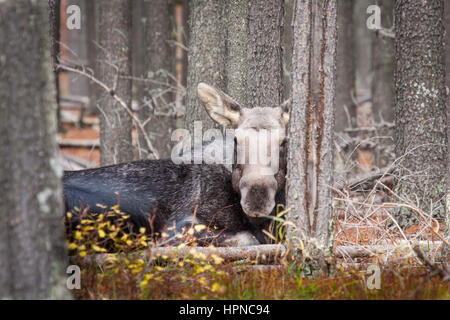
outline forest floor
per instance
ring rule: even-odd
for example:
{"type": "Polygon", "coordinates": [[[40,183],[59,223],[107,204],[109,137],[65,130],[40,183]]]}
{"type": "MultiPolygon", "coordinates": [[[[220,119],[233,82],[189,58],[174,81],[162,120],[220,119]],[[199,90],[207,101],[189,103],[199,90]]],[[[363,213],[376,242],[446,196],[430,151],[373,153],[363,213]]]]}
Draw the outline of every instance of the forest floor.
{"type": "MultiPolygon", "coordinates": [[[[309,278],[286,261],[279,261],[275,269],[236,269],[240,262],[213,261],[197,255],[174,262],[164,262],[160,264],[148,264],[139,257],[112,258],[108,265],[86,263],[83,257],[92,253],[98,253],[101,249],[92,244],[87,250],[80,244],[68,243],[79,254],[83,252],[78,262],[83,266],[82,289],[75,294],[78,299],[450,299],[450,281],[444,282],[439,275],[431,275],[430,270],[419,261],[411,250],[407,253],[397,248],[400,242],[411,245],[417,241],[434,243],[440,240],[435,233],[442,236],[444,227],[441,222],[438,226],[430,216],[426,216],[415,224],[403,230],[393,223],[392,208],[386,206],[388,196],[385,190],[373,188],[367,192],[341,192],[335,197],[336,228],[335,245],[339,246],[364,248],[369,254],[362,256],[344,256],[337,259],[337,269],[333,275],[314,280],[309,278]],[[367,282],[372,273],[367,271],[372,264],[380,268],[379,289],[368,289],[367,282]],[[371,248],[378,245],[392,245],[392,249],[377,253],[371,248]]],[[[64,110],[63,119],[64,133],[60,134],[61,154],[69,156],[65,163],[65,170],[76,170],[86,167],[94,167],[100,165],[100,153],[98,148],[99,132],[98,118],[94,116],[84,117],[82,122],[78,110],[64,110]]],[[[433,259],[439,255],[440,247],[429,247],[426,252],[433,259]]]]}

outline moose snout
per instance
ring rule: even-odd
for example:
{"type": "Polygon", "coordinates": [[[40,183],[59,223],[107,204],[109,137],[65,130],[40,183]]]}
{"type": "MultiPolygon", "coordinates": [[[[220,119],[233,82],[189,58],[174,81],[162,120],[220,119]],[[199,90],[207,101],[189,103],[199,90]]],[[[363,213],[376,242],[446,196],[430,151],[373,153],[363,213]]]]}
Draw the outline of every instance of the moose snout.
{"type": "Polygon", "coordinates": [[[275,196],[277,188],[277,184],[275,179],[269,181],[261,182],[252,184],[245,181],[245,180],[240,183],[241,199],[241,204],[242,208],[246,214],[252,217],[262,217],[270,215],[272,211],[275,206],[275,196]]]}

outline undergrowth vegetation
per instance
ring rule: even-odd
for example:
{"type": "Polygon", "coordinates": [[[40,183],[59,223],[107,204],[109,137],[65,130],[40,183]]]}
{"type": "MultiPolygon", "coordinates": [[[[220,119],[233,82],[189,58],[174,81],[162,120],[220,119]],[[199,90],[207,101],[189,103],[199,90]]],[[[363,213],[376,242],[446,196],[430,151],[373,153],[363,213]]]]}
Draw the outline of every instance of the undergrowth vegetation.
{"type": "MultiPolygon", "coordinates": [[[[79,220],[72,225],[67,242],[71,257],[71,263],[79,266],[81,270],[81,288],[72,292],[77,299],[450,299],[449,282],[444,282],[438,276],[430,277],[428,270],[414,266],[411,262],[405,261],[397,265],[390,265],[381,268],[379,289],[369,289],[367,284],[372,273],[362,270],[338,268],[332,276],[325,276],[319,279],[312,279],[304,277],[302,270],[295,267],[284,258],[275,265],[261,267],[257,261],[240,260],[231,262],[216,254],[207,255],[193,248],[188,250],[188,255],[177,255],[178,250],[186,249],[185,243],[178,246],[169,254],[158,252],[155,241],[145,233],[145,229],[140,229],[138,233],[129,233],[130,227],[127,215],[123,214],[115,207],[90,219],[85,213],[75,217],[79,220]]],[[[73,220],[72,214],[68,214],[66,221],[73,220]]]]}

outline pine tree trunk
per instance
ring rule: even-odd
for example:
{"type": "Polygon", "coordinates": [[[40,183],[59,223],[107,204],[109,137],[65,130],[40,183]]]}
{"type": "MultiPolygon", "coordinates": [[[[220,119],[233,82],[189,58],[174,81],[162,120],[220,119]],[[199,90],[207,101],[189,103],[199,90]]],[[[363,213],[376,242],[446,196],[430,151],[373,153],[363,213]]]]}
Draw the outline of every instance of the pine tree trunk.
{"type": "Polygon", "coordinates": [[[333,256],[333,240],[334,234],[332,203],[333,167],[333,136],[335,92],[336,84],[335,75],[337,36],[337,2],[333,0],[314,1],[310,0],[298,0],[294,13],[294,34],[292,106],[288,133],[289,137],[287,177],[287,207],[291,208],[286,219],[292,221],[297,227],[288,226],[287,235],[293,250],[298,253],[306,267],[313,274],[332,271],[334,263],[333,256]]]}
{"type": "MultiPolygon", "coordinates": [[[[396,184],[395,192],[403,199],[419,206],[425,212],[433,212],[433,216],[440,219],[444,219],[445,211],[444,199],[446,187],[447,153],[448,148],[447,133],[447,116],[445,92],[444,5],[444,0],[433,0],[422,2],[399,0],[395,4],[395,31],[396,37],[395,52],[396,122],[396,157],[400,158],[397,175],[402,178],[396,184]]],[[[417,217],[408,210],[399,210],[395,214],[400,226],[406,226],[415,222],[417,217]]]]}
{"type": "MultiPolygon", "coordinates": [[[[446,44],[445,48],[446,54],[445,53],[446,61],[446,89],[447,97],[446,101],[447,111],[447,185],[446,208],[446,217],[447,221],[446,228],[446,232],[447,238],[450,234],[450,3],[446,2],[444,5],[445,9],[445,25],[446,33],[445,44],[446,44]]],[[[447,247],[447,254],[450,254],[450,249],[447,247]]]]}
{"type": "Polygon", "coordinates": [[[50,31],[51,49],[51,53],[53,64],[53,68],[55,85],[56,91],[55,89],[56,102],[58,107],[57,110],[57,115],[58,131],[63,131],[63,129],[60,117],[59,104],[59,72],[57,68],[57,64],[59,63],[60,45],[59,46],[60,38],[60,0],[48,0],[49,19],[50,31]]]}
{"type": "Polygon", "coordinates": [[[0,2],[0,190],[1,194],[0,201],[0,299],[58,299],[71,298],[65,284],[66,253],[65,245],[61,183],[62,169],[60,165],[56,139],[57,128],[56,113],[55,88],[52,64],[48,20],[47,3],[43,1],[24,1],[9,0],[0,2]]]}
{"type": "Polygon", "coordinates": [[[282,31],[284,11],[283,0],[260,1],[256,0],[250,0],[248,6],[248,26],[249,34],[248,38],[247,57],[248,71],[247,75],[248,107],[275,107],[281,104],[283,82],[282,81],[282,31]]]}
{"type": "Polygon", "coordinates": [[[355,73],[354,60],[352,51],[353,39],[353,0],[338,0],[338,30],[337,65],[337,81],[335,123],[335,130],[339,132],[343,131],[346,127],[351,127],[356,118],[356,107],[353,102],[351,94],[354,89],[355,77],[355,73]]]}
{"type": "MultiPolygon", "coordinates": [[[[367,27],[367,8],[374,3],[370,0],[355,0],[353,8],[353,24],[354,28],[353,43],[353,51],[355,67],[355,86],[354,94],[355,98],[358,103],[355,107],[356,117],[355,125],[360,128],[363,127],[370,127],[372,124],[372,107],[370,102],[359,103],[372,97],[372,86],[373,70],[372,61],[373,47],[372,47],[374,32],[367,27]]],[[[370,134],[364,131],[358,131],[359,140],[362,142],[358,147],[356,154],[360,172],[365,172],[372,169],[373,157],[371,145],[363,142],[371,138],[370,134]]]]}
{"type": "MultiPolygon", "coordinates": [[[[145,127],[148,135],[153,145],[157,150],[161,158],[166,158],[170,156],[171,144],[171,134],[175,126],[175,119],[173,114],[175,97],[174,83],[169,76],[174,72],[174,53],[169,43],[172,30],[172,13],[168,0],[153,0],[143,4],[144,14],[143,18],[145,19],[143,34],[145,47],[143,69],[144,77],[150,80],[144,84],[143,96],[138,97],[138,102],[141,107],[138,113],[139,119],[143,122],[150,118],[145,127]]],[[[147,145],[142,134],[139,138],[139,143],[141,148],[147,145]]],[[[144,153],[140,152],[140,158],[148,158],[148,152],[144,153]]]]}
{"type": "Polygon", "coordinates": [[[218,127],[207,114],[197,97],[197,83],[204,82],[222,90],[226,90],[226,28],[224,27],[223,18],[225,14],[226,2],[222,0],[193,0],[189,2],[189,40],[188,63],[187,86],[186,111],[186,125],[193,137],[194,121],[202,121],[203,132],[209,128],[218,127]]]}
{"type": "MultiPolygon", "coordinates": [[[[131,80],[118,77],[131,74],[131,46],[130,42],[131,36],[131,2],[127,0],[98,0],[95,5],[98,5],[97,15],[99,45],[102,49],[98,50],[97,69],[99,79],[105,83],[131,107],[131,94],[132,84],[131,80]]],[[[100,143],[101,165],[107,165],[130,161],[133,159],[133,153],[131,132],[132,124],[131,118],[125,110],[106,92],[101,92],[97,101],[100,111],[100,143]]]]}
{"type": "Polygon", "coordinates": [[[291,98],[292,80],[292,70],[293,38],[293,28],[292,23],[294,6],[297,0],[284,0],[284,20],[282,32],[282,51],[283,83],[282,101],[286,101],[287,99],[291,98]]]}
{"type": "MultiPolygon", "coordinates": [[[[96,65],[97,56],[97,52],[98,48],[96,44],[97,40],[96,13],[96,6],[94,1],[86,1],[85,7],[86,13],[86,34],[88,67],[95,71],[96,65]]],[[[87,114],[92,115],[98,115],[99,111],[97,107],[97,99],[101,92],[97,84],[89,82],[88,90],[89,94],[89,105],[87,109],[87,114]]]]}
{"type": "Polygon", "coordinates": [[[357,99],[362,98],[371,97],[372,73],[372,43],[373,31],[367,28],[366,21],[368,17],[366,11],[368,6],[372,4],[372,0],[355,0],[353,7],[353,37],[354,41],[353,48],[353,57],[355,65],[355,95],[357,99]]]}
{"type": "MultiPolygon", "coordinates": [[[[394,39],[382,35],[378,33],[373,38],[373,50],[372,57],[373,61],[372,102],[372,109],[373,119],[377,122],[383,121],[381,120],[392,122],[394,119],[394,97],[395,93],[394,88],[394,76],[393,72],[394,50],[394,39]]],[[[381,10],[381,26],[386,29],[388,29],[392,27],[394,23],[393,19],[394,1],[390,0],[378,0],[377,4],[381,10]]]]}
{"type": "Polygon", "coordinates": [[[248,104],[247,74],[248,70],[247,59],[248,29],[248,0],[231,0],[227,2],[226,16],[227,38],[227,59],[226,63],[227,67],[227,87],[225,91],[243,106],[247,106],[248,104]]]}
{"type": "Polygon", "coordinates": [[[226,46],[227,52],[226,69],[227,93],[235,99],[242,105],[248,107],[274,107],[280,105],[283,91],[282,44],[284,5],[282,0],[260,1],[231,0],[227,2],[225,21],[225,26],[227,30],[227,41],[226,46]]]}

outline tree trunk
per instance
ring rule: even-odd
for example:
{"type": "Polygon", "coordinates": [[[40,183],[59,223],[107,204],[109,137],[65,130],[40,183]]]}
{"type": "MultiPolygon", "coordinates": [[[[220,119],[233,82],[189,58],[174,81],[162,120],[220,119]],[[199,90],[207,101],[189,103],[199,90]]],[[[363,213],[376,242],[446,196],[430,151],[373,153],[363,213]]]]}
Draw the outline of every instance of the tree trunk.
{"type": "Polygon", "coordinates": [[[227,58],[226,56],[227,85],[226,92],[243,106],[247,106],[248,102],[247,98],[248,94],[247,83],[247,56],[248,32],[248,0],[229,0],[227,4],[225,22],[228,34],[227,35],[227,58]]]}
{"type": "Polygon", "coordinates": [[[298,252],[307,269],[314,273],[332,271],[334,263],[333,254],[333,234],[334,230],[332,204],[333,166],[333,138],[335,91],[335,78],[337,27],[337,4],[335,0],[299,0],[294,11],[293,79],[292,96],[293,100],[288,133],[289,137],[287,177],[287,207],[291,208],[286,219],[293,222],[296,227],[288,226],[287,235],[294,252],[298,252]]]}
{"type": "MultiPolygon", "coordinates": [[[[169,43],[172,30],[173,14],[167,0],[153,0],[143,4],[145,22],[143,32],[145,48],[144,51],[144,61],[143,65],[144,77],[150,81],[144,84],[143,96],[138,97],[138,101],[140,108],[138,115],[141,122],[143,122],[150,118],[145,127],[148,135],[153,145],[157,150],[161,158],[166,158],[170,156],[171,144],[171,134],[175,126],[174,110],[175,94],[175,82],[168,76],[173,74],[174,60],[174,53],[169,43]]],[[[146,145],[144,137],[139,136],[139,144],[141,148],[146,145]]],[[[148,152],[139,152],[141,158],[148,158],[148,152]]]]}
{"type": "Polygon", "coordinates": [[[61,183],[62,169],[60,164],[56,140],[57,127],[54,77],[52,70],[51,50],[48,23],[39,23],[48,21],[47,3],[43,1],[22,1],[8,0],[0,2],[0,107],[0,188],[2,196],[0,198],[0,299],[58,299],[71,298],[65,283],[66,254],[65,245],[61,183]]]}
{"type": "Polygon", "coordinates": [[[226,69],[227,93],[245,107],[274,107],[280,105],[283,91],[282,46],[284,4],[282,0],[258,1],[231,0],[227,2],[225,21],[225,26],[227,30],[227,41],[226,46],[227,52],[226,69]]]}
{"type": "Polygon", "coordinates": [[[284,101],[291,98],[292,80],[292,69],[293,37],[293,27],[292,23],[294,6],[296,0],[284,0],[284,20],[282,36],[282,49],[283,85],[282,100],[284,101]]]}
{"type": "Polygon", "coordinates": [[[187,87],[186,110],[186,125],[193,136],[194,121],[202,121],[203,132],[209,128],[218,127],[207,114],[197,97],[197,83],[204,82],[222,90],[226,90],[226,29],[223,23],[223,17],[225,14],[226,2],[222,0],[193,0],[189,2],[189,41],[187,87]]]}
{"type": "MultiPolygon", "coordinates": [[[[447,153],[447,114],[445,97],[445,71],[444,26],[443,22],[444,12],[444,0],[432,0],[425,2],[398,0],[395,4],[395,32],[396,36],[395,53],[396,72],[395,76],[396,98],[396,151],[396,157],[400,158],[397,175],[402,178],[397,182],[395,190],[400,197],[401,201],[408,201],[419,207],[425,212],[433,212],[433,216],[440,219],[444,219],[445,211],[444,199],[446,187],[447,153]]],[[[418,218],[408,210],[404,209],[396,212],[395,215],[401,226],[409,226],[418,218]]]]}
{"type": "MultiPolygon", "coordinates": [[[[394,119],[394,76],[393,72],[394,50],[394,39],[382,35],[378,32],[373,38],[373,47],[372,60],[373,70],[372,93],[372,110],[373,118],[376,122],[385,121],[392,122],[394,119]]],[[[385,29],[390,29],[394,24],[393,17],[394,5],[394,1],[390,0],[378,0],[377,3],[381,10],[381,26],[385,29]]]]}
{"type": "Polygon", "coordinates": [[[366,21],[368,17],[366,11],[368,6],[372,4],[372,0],[355,0],[353,7],[353,37],[354,41],[353,48],[353,57],[355,65],[355,95],[357,99],[371,97],[372,69],[372,43],[373,31],[367,28],[366,21]]]}
{"type": "MultiPolygon", "coordinates": [[[[446,55],[445,53],[446,61],[446,89],[447,97],[446,101],[447,111],[447,185],[446,208],[446,217],[447,221],[446,228],[446,232],[447,238],[450,234],[450,5],[447,1],[444,5],[445,9],[445,26],[446,30],[445,47],[446,55]]],[[[450,254],[450,249],[446,248],[447,257],[450,254]]]]}
{"type": "Polygon", "coordinates": [[[58,131],[63,131],[63,129],[60,117],[59,100],[59,72],[56,66],[59,62],[60,44],[59,46],[60,38],[60,0],[48,0],[49,20],[50,30],[51,52],[52,59],[53,63],[53,67],[55,86],[55,95],[57,107],[57,123],[58,131]]]}
{"type": "MultiPolygon", "coordinates": [[[[356,118],[355,125],[358,127],[370,127],[372,124],[372,106],[370,102],[361,102],[372,97],[372,82],[373,74],[372,59],[373,49],[372,47],[374,32],[367,27],[367,8],[374,3],[370,0],[358,0],[354,1],[353,12],[353,24],[354,28],[353,43],[353,50],[355,65],[355,88],[354,92],[355,100],[359,103],[355,106],[356,118]]],[[[367,143],[361,143],[358,147],[356,155],[360,171],[365,172],[372,170],[373,156],[371,145],[367,143]]],[[[370,139],[370,134],[363,131],[358,132],[360,141],[368,141],[365,139],[370,139]]]]}
{"type": "MultiPolygon", "coordinates": [[[[98,49],[96,44],[97,40],[96,13],[96,6],[94,1],[86,1],[85,7],[86,13],[86,34],[88,67],[95,71],[95,67],[97,58],[97,51],[98,49]]],[[[98,97],[100,90],[98,86],[94,82],[89,82],[88,90],[89,94],[89,105],[87,109],[87,114],[92,115],[98,115],[99,111],[96,106],[98,97]]]]}
{"type": "Polygon", "coordinates": [[[339,132],[343,131],[346,127],[351,127],[356,118],[356,107],[353,102],[351,95],[354,90],[355,78],[355,73],[354,60],[352,51],[353,41],[353,0],[338,0],[338,33],[337,56],[337,82],[336,101],[335,124],[335,130],[339,132]]]}
{"type": "Polygon", "coordinates": [[[248,26],[249,34],[248,38],[247,57],[248,71],[247,75],[248,107],[275,107],[281,104],[283,82],[282,81],[282,32],[284,9],[283,0],[274,0],[266,1],[250,0],[248,6],[248,26]]]}
{"type": "MultiPolygon", "coordinates": [[[[129,76],[131,72],[131,46],[130,42],[131,36],[131,2],[127,0],[98,0],[95,5],[98,5],[97,15],[99,45],[102,49],[98,51],[97,67],[99,79],[105,83],[131,107],[131,94],[132,84],[131,80],[118,77],[120,76],[129,76]]],[[[115,164],[133,160],[133,154],[131,130],[132,126],[131,118],[123,108],[107,93],[102,91],[97,102],[100,110],[100,141],[101,165],[115,164]]]]}

